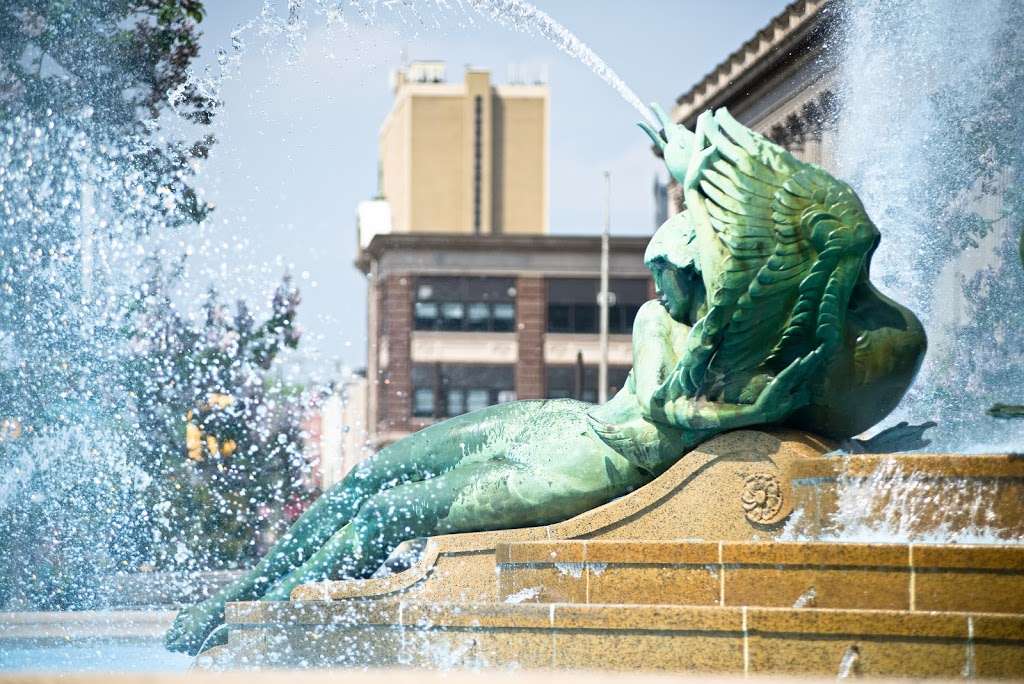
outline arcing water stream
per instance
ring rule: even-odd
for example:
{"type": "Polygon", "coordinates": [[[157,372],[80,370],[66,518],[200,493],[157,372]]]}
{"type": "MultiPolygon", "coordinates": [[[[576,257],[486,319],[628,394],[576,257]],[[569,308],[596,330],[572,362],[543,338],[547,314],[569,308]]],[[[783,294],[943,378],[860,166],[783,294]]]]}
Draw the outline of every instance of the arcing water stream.
{"type": "MultiPolygon", "coordinates": [[[[218,52],[219,74],[208,74],[195,81],[211,98],[215,98],[221,81],[236,72],[248,38],[252,36],[283,41],[292,54],[301,47],[310,23],[309,13],[323,18],[327,25],[349,28],[350,15],[369,26],[381,24],[385,20],[396,21],[411,35],[425,28],[441,31],[473,24],[473,16],[480,16],[513,30],[543,37],[565,54],[581,62],[612,88],[649,123],[656,124],[648,108],[615,71],[596,53],[571,31],[544,11],[524,0],[379,0],[313,0],[311,13],[303,0],[288,0],[286,17],[280,16],[269,0],[265,0],[260,16],[242,25],[231,33],[231,50],[223,49],[218,52]]],[[[173,102],[177,94],[169,93],[173,102]]]]}

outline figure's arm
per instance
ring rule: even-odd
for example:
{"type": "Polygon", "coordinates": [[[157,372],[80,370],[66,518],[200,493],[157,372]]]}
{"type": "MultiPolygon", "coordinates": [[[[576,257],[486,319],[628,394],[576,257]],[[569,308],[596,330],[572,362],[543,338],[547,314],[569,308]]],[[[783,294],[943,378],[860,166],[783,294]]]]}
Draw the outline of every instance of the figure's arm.
{"type": "Polygon", "coordinates": [[[818,350],[795,361],[767,384],[753,404],[736,404],[680,396],[677,383],[671,382],[672,373],[677,369],[672,337],[674,328],[681,325],[671,319],[659,302],[650,300],[641,308],[634,324],[633,348],[635,394],[645,419],[685,429],[702,430],[728,430],[759,423],[776,422],[808,402],[809,395],[806,381],[822,362],[823,352],[818,350]]]}
{"type": "Polygon", "coordinates": [[[697,430],[713,430],[724,431],[759,424],[778,422],[798,406],[797,395],[780,396],[778,401],[762,401],[762,397],[770,397],[768,385],[755,403],[743,404],[710,401],[698,398],[680,397],[665,402],[662,411],[665,416],[665,421],[678,427],[697,430]]]}
{"type": "Polygon", "coordinates": [[[726,411],[742,413],[740,405],[715,404],[697,400],[689,401],[683,396],[676,375],[686,370],[680,368],[685,358],[678,361],[672,334],[685,334],[691,332],[686,326],[672,319],[661,303],[652,299],[642,306],[634,322],[632,339],[634,390],[644,418],[651,421],[689,429],[701,429],[696,423],[714,423],[714,407],[724,407],[726,411]]]}
{"type": "Polygon", "coordinates": [[[661,303],[652,299],[641,306],[634,322],[632,336],[633,374],[635,395],[645,418],[657,422],[668,422],[660,412],[660,402],[655,402],[654,398],[670,378],[676,363],[672,337],[673,327],[682,325],[672,320],[661,303]]]}
{"type": "Polygon", "coordinates": [[[654,395],[653,403],[662,402],[659,412],[665,416],[665,422],[683,428],[698,430],[731,430],[752,425],[778,422],[797,409],[807,405],[810,399],[809,379],[820,368],[825,356],[825,349],[820,347],[813,352],[797,359],[767,383],[753,403],[739,404],[711,401],[683,396],[669,397],[663,393],[654,395]]]}

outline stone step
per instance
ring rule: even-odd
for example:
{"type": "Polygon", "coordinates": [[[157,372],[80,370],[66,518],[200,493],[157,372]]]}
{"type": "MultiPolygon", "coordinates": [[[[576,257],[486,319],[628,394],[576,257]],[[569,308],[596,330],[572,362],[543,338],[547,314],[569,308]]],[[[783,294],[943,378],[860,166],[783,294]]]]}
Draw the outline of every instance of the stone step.
{"type": "Polygon", "coordinates": [[[213,669],[246,666],[407,666],[437,668],[551,668],[827,676],[848,675],[920,677],[1024,677],[1024,615],[884,610],[793,609],[716,606],[467,603],[352,601],[261,602],[228,604],[229,644],[198,661],[200,666],[213,669]]]}
{"type": "Polygon", "coordinates": [[[496,546],[498,601],[522,603],[633,604],[859,609],[1011,613],[1024,614],[1024,546],[836,543],[832,542],[733,542],[564,540],[505,543],[496,546]]]}

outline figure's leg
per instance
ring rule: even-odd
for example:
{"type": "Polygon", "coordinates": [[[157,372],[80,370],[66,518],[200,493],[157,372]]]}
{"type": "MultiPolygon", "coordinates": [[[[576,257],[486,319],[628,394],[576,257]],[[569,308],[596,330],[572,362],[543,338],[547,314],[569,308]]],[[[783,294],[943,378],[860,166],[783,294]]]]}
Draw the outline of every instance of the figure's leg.
{"type": "Polygon", "coordinates": [[[631,490],[644,481],[641,472],[587,433],[570,430],[570,434],[552,435],[550,443],[538,447],[544,457],[517,462],[506,458],[501,447],[496,448],[489,459],[464,463],[437,478],[393,487],[370,498],[346,527],[338,531],[303,567],[288,574],[263,596],[264,600],[287,600],[299,584],[329,579],[370,577],[402,541],[425,536],[541,525],[564,520],[604,503],[631,490]]]}
{"type": "MultiPolygon", "coordinates": [[[[447,520],[453,505],[474,482],[496,476],[505,467],[491,462],[458,467],[446,474],[424,481],[400,485],[379,493],[368,500],[350,522],[332,536],[307,562],[280,580],[263,596],[263,600],[287,600],[294,588],[304,583],[328,579],[369,577],[381,566],[396,547],[405,540],[434,535],[465,531],[447,520]]],[[[489,522],[481,518],[477,524],[485,525],[489,522]]]]}
{"type": "Polygon", "coordinates": [[[165,638],[166,648],[176,651],[195,652],[211,632],[224,621],[224,607],[227,602],[257,599],[282,578],[307,562],[336,533],[343,528],[370,497],[395,486],[424,480],[452,470],[466,455],[480,448],[503,422],[502,414],[513,404],[504,404],[430,426],[385,448],[353,469],[346,477],[317,500],[270,550],[252,571],[203,602],[180,612],[165,638]]]}

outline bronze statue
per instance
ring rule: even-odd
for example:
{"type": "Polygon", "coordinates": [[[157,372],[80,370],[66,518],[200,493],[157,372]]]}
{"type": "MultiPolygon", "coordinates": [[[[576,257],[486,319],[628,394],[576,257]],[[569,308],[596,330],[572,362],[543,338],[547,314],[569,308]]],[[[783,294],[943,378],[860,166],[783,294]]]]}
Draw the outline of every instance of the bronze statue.
{"type": "Polygon", "coordinates": [[[210,635],[223,621],[226,601],[286,600],[298,584],[329,578],[368,578],[401,541],[433,535],[540,525],[567,519],[647,484],[698,444],[721,432],[746,426],[786,424],[836,439],[851,437],[883,419],[899,401],[917,372],[925,350],[925,333],[912,313],[878,293],[869,281],[869,263],[880,236],[851,189],[817,166],[800,162],[781,148],[737,123],[725,110],[702,115],[694,133],[674,124],[656,107],[663,131],[643,127],[662,149],[670,172],[683,185],[687,210],[666,222],[652,238],[645,257],[660,297],[643,305],[633,326],[633,368],[623,389],[600,407],[573,400],[523,401],[501,404],[434,424],[379,451],[324,494],[251,572],[210,599],[180,613],[165,640],[169,648],[193,653],[227,635],[210,635]]]}

